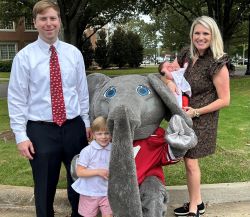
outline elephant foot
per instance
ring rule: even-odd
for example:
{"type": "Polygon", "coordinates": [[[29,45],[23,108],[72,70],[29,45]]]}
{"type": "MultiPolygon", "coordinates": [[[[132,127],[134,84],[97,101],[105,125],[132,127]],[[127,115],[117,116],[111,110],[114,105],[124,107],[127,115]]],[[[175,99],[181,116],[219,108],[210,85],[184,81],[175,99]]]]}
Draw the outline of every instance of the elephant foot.
{"type": "Polygon", "coordinates": [[[143,217],[165,217],[167,213],[168,194],[165,187],[158,178],[154,176],[150,176],[149,178],[148,176],[140,186],[140,194],[141,198],[142,206],[143,217]]]}

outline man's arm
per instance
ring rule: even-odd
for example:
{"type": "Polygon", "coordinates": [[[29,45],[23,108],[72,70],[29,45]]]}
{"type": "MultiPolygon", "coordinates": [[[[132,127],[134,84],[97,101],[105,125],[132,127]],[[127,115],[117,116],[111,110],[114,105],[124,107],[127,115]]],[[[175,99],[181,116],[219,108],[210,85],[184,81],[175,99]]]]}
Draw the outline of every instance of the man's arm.
{"type": "Polygon", "coordinates": [[[84,60],[79,50],[78,59],[79,59],[78,62],[77,71],[78,69],[77,76],[78,76],[77,81],[78,81],[77,86],[78,95],[80,106],[80,115],[82,118],[85,124],[86,128],[86,133],[88,140],[91,136],[91,133],[89,117],[89,95],[87,81],[85,69],[84,60]]]}
{"type": "Polygon", "coordinates": [[[10,121],[10,125],[15,135],[18,150],[21,155],[29,159],[33,159],[32,154],[34,154],[34,150],[33,145],[30,141],[26,133],[26,129],[28,109],[28,96],[29,94],[28,89],[29,75],[28,77],[27,67],[21,57],[17,55],[13,61],[8,89],[8,106],[10,121]]]}

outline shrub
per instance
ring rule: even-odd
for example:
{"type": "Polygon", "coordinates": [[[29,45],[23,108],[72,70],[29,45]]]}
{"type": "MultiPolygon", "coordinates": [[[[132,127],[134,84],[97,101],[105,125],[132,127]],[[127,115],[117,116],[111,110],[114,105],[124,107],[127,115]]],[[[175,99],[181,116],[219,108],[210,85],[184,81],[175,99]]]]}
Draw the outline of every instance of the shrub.
{"type": "Polygon", "coordinates": [[[110,58],[108,56],[108,48],[109,50],[108,44],[106,40],[106,38],[107,34],[106,34],[105,30],[100,30],[99,33],[100,39],[96,42],[95,55],[95,60],[99,65],[101,67],[104,69],[108,67],[109,65],[109,60],[110,58]]]}
{"type": "Polygon", "coordinates": [[[10,72],[11,70],[12,60],[7,60],[3,61],[0,61],[0,72],[10,72]]]}

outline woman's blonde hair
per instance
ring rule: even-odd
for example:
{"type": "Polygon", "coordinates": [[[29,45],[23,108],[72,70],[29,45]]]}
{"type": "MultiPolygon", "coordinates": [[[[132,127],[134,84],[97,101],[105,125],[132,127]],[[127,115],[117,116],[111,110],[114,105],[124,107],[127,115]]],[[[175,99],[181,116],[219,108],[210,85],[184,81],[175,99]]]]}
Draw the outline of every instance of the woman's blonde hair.
{"type": "Polygon", "coordinates": [[[221,34],[219,29],[218,26],[213,18],[206,16],[202,16],[197,18],[193,21],[190,31],[190,35],[191,43],[190,49],[191,57],[192,58],[195,56],[199,55],[198,51],[194,45],[192,40],[195,26],[198,24],[200,24],[206,28],[210,30],[211,34],[211,41],[210,48],[212,52],[214,59],[218,59],[222,57],[225,53],[224,52],[223,42],[221,34]]]}
{"type": "Polygon", "coordinates": [[[107,121],[104,117],[100,116],[96,118],[93,122],[91,126],[91,128],[93,132],[102,131],[107,131],[108,129],[107,125],[107,121]]]}
{"type": "Polygon", "coordinates": [[[39,1],[34,5],[33,10],[33,19],[36,19],[37,15],[38,14],[42,13],[45,10],[49,8],[53,8],[57,13],[59,18],[60,16],[60,9],[56,2],[55,1],[47,0],[43,0],[39,1]]]}

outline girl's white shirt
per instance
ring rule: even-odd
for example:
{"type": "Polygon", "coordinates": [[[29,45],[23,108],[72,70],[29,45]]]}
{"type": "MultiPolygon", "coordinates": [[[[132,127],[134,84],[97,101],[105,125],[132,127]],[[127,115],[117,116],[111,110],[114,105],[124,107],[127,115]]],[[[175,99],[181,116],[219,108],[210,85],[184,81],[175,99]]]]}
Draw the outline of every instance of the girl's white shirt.
{"type": "MultiPolygon", "coordinates": [[[[94,139],[90,144],[81,151],[80,154],[77,164],[85,167],[88,169],[107,169],[109,168],[109,164],[112,144],[110,143],[105,147],[100,146],[94,139]]],[[[82,195],[89,196],[107,196],[108,182],[108,180],[106,180],[100,176],[93,176],[91,177],[81,177],[79,178],[72,184],[72,188],[78,193],[82,195]]]]}

